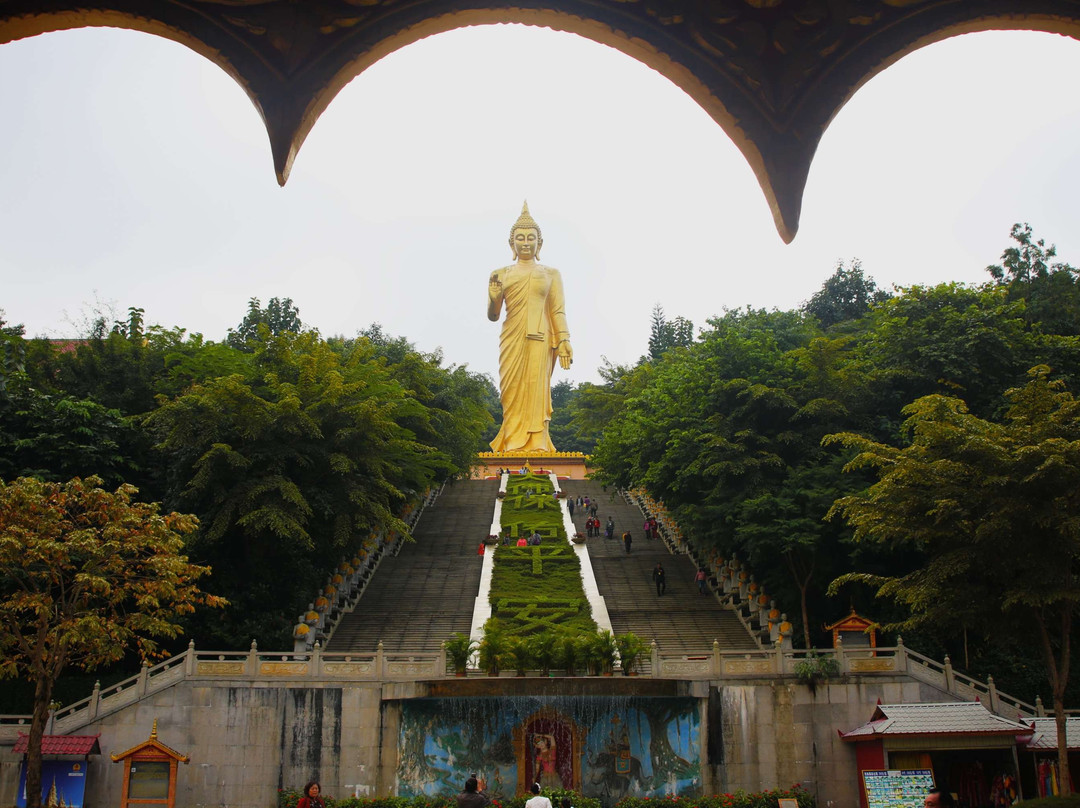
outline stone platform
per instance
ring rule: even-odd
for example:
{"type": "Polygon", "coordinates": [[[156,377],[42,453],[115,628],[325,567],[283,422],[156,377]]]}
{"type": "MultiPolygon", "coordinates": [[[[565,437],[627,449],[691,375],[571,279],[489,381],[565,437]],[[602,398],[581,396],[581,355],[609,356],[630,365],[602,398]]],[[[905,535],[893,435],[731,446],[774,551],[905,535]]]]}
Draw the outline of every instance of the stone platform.
{"type": "Polygon", "coordinates": [[[505,452],[483,452],[478,455],[478,465],[474,468],[473,477],[479,479],[495,476],[500,468],[518,471],[527,463],[534,472],[553,472],[561,479],[585,480],[589,472],[587,465],[588,456],[579,452],[559,452],[526,454],[505,452]]]}

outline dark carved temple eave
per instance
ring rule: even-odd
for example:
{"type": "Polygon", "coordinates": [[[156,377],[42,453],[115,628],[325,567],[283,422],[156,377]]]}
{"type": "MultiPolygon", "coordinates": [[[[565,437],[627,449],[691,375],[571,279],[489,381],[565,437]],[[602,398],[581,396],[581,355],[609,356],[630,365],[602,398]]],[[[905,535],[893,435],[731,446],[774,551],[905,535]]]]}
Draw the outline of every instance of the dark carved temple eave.
{"type": "Polygon", "coordinates": [[[745,156],[767,197],[780,237],[790,242],[797,232],[808,171],[823,133],[847,100],[872,77],[919,47],[953,36],[979,31],[1025,29],[1080,37],[1080,0],[649,0],[550,0],[546,3],[479,0],[107,0],[75,4],[67,0],[0,0],[0,43],[57,30],[101,26],[139,30],[177,41],[213,61],[241,85],[265,121],[277,180],[284,185],[300,147],[323,111],[349,81],[387,54],[426,37],[465,26],[513,22],[564,30],[610,46],[657,70],[690,95],[719,124],[745,156]]]}

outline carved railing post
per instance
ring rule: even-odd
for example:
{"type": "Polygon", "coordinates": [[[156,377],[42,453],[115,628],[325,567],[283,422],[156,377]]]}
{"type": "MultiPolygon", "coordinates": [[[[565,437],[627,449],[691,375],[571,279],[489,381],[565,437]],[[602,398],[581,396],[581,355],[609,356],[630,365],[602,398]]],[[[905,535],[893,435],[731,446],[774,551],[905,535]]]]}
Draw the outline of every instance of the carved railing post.
{"type": "Polygon", "coordinates": [[[714,677],[719,677],[722,673],[722,669],[720,651],[720,646],[718,640],[714,638],[712,649],[712,673],[714,677]]]}
{"type": "Polygon", "coordinates": [[[447,662],[446,641],[440,643],[440,649],[436,664],[436,671],[438,676],[443,677],[447,676],[447,662]]]}
{"type": "Polygon", "coordinates": [[[317,640],[312,649],[311,656],[310,675],[314,677],[322,677],[322,657],[323,651],[320,643],[317,640]]]}
{"type": "Polygon", "coordinates": [[[1046,714],[1043,703],[1041,699],[1041,696],[1037,694],[1035,700],[1036,715],[1039,717],[1046,717],[1046,714]]]}
{"type": "Polygon", "coordinates": [[[185,672],[185,677],[190,677],[194,675],[196,668],[195,644],[193,639],[190,640],[187,648],[184,666],[185,672]]]}
{"type": "Polygon", "coordinates": [[[946,690],[950,693],[954,693],[955,683],[955,679],[950,657],[947,654],[944,659],[944,670],[946,690]]]}
{"type": "Polygon", "coordinates": [[[992,675],[988,675],[987,681],[988,691],[988,698],[989,704],[987,705],[991,712],[997,714],[999,704],[998,703],[998,693],[992,675]]]}
{"type": "Polygon", "coordinates": [[[659,650],[655,639],[652,639],[650,648],[651,660],[652,675],[655,679],[661,676],[659,650]]]}
{"type": "Polygon", "coordinates": [[[92,720],[98,716],[101,696],[101,687],[99,679],[94,685],[88,706],[88,717],[92,720]]]}
{"type": "Polygon", "coordinates": [[[776,674],[784,674],[784,657],[783,640],[778,638],[774,645],[774,669],[776,674]]]}
{"type": "Polygon", "coordinates": [[[378,677],[381,679],[386,679],[386,665],[383,641],[380,639],[377,645],[375,665],[378,677]]]}
{"type": "Polygon", "coordinates": [[[246,660],[246,667],[248,675],[253,676],[257,676],[259,671],[258,664],[257,642],[253,638],[246,660]]]}
{"type": "Polygon", "coordinates": [[[834,647],[836,660],[838,664],[838,672],[841,674],[849,673],[848,668],[847,658],[844,652],[842,637],[837,636],[834,647]]]}
{"type": "Polygon", "coordinates": [[[148,661],[143,660],[138,676],[136,684],[136,692],[138,697],[141,698],[147,694],[148,684],[148,673],[149,665],[148,661]]]}
{"type": "Polygon", "coordinates": [[[903,642],[902,636],[898,635],[896,649],[896,672],[906,672],[908,668],[908,657],[906,647],[903,642]]]}

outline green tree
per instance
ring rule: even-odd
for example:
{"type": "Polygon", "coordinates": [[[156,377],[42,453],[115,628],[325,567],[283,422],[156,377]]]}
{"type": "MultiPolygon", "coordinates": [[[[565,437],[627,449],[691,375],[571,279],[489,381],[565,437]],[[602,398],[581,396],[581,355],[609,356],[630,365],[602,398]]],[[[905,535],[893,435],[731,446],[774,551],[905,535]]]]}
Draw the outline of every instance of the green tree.
{"type": "Polygon", "coordinates": [[[878,289],[874,280],[864,275],[861,263],[858,259],[853,259],[850,268],[846,267],[843,261],[838,261],[835,271],[803,307],[805,312],[817,318],[822,327],[828,329],[842,322],[857,320],[865,314],[873,304],[882,302],[890,297],[889,293],[878,289]]]}
{"type": "Polygon", "coordinates": [[[1080,591],[1080,404],[1044,365],[1031,369],[1027,385],[1007,391],[1008,407],[1003,424],[976,417],[958,398],[935,395],[922,397],[904,409],[907,447],[900,449],[847,432],[830,436],[825,440],[858,452],[848,468],[874,470],[880,479],[864,493],[841,497],[830,512],[851,524],[856,541],[898,549],[915,545],[925,553],[926,562],[903,574],[848,573],[835,580],[832,589],[854,581],[872,585],[879,597],[892,600],[908,609],[908,617],[893,624],[897,628],[960,623],[1038,639],[1053,698],[1062,782],[1069,783],[1065,735],[1064,697],[1069,678],[1071,634],[1080,591]]]}
{"type": "Polygon", "coordinates": [[[25,330],[23,325],[9,325],[4,319],[4,311],[0,308],[0,396],[3,396],[6,390],[9,378],[14,374],[23,371],[24,365],[25,347],[23,341],[25,330]]]}
{"type": "MultiPolygon", "coordinates": [[[[1035,332],[1025,318],[1025,302],[1010,299],[1005,289],[966,286],[952,282],[930,287],[913,286],[871,310],[864,320],[865,329],[854,351],[864,373],[869,376],[880,400],[878,409],[894,418],[904,405],[917,398],[936,393],[963,397],[972,411],[987,418],[1004,407],[1003,391],[1024,381],[1026,369],[1051,358],[1052,340],[1035,332]]],[[[1068,346],[1062,346],[1053,358],[1068,359],[1068,346]]]]}
{"type": "Polygon", "coordinates": [[[1037,324],[1046,334],[1080,335],[1080,271],[1066,263],[1055,261],[1057,253],[1054,245],[1046,246],[1044,239],[1035,240],[1030,224],[1013,224],[1010,235],[1016,245],[1004,249],[1001,264],[988,266],[987,270],[998,286],[1007,289],[1010,299],[1024,300],[1027,304],[1025,314],[1028,321],[1037,324]]]}
{"type": "Polygon", "coordinates": [[[58,481],[77,476],[98,475],[110,485],[117,485],[134,470],[134,458],[141,445],[141,434],[116,410],[106,408],[91,400],[56,394],[45,394],[31,387],[25,374],[15,374],[5,390],[0,391],[0,480],[30,475],[44,480],[58,481]]]}
{"type": "Polygon", "coordinates": [[[291,298],[271,298],[264,310],[261,306],[259,299],[254,297],[249,300],[247,313],[235,330],[230,329],[226,339],[227,344],[240,350],[251,352],[255,350],[254,345],[265,341],[268,336],[278,336],[288,333],[300,333],[303,329],[298,310],[291,298]]]}
{"type": "Polygon", "coordinates": [[[550,433],[554,444],[559,451],[591,453],[595,446],[595,440],[580,434],[576,423],[580,397],[580,387],[576,387],[565,379],[552,386],[552,397],[553,413],[550,425],[550,433]]]}
{"type": "Polygon", "coordinates": [[[160,514],[157,505],[134,503],[135,488],[124,484],[111,493],[101,488],[101,479],[92,477],[56,484],[22,477],[0,488],[0,677],[28,679],[35,685],[27,755],[27,806],[37,808],[41,803],[41,745],[55,681],[69,665],[89,670],[118,661],[133,644],[144,658],[155,654],[158,638],[176,637],[181,630],[177,618],[200,605],[220,605],[220,600],[203,594],[195,583],[210,570],[190,563],[181,552],[184,536],[195,530],[195,518],[184,514],[160,514]]]}
{"type": "MultiPolygon", "coordinates": [[[[418,497],[429,485],[459,471],[448,447],[467,443],[472,458],[482,421],[464,442],[449,434],[441,447],[418,440],[417,431],[457,430],[461,425],[424,405],[379,361],[374,360],[367,342],[344,355],[313,332],[272,337],[253,354],[253,376],[234,375],[197,384],[147,417],[144,423],[157,438],[169,468],[169,502],[198,514],[203,526],[190,545],[193,556],[216,569],[213,584],[233,602],[225,619],[201,627],[201,640],[239,647],[254,636],[267,643],[287,642],[295,614],[302,610],[332,565],[376,530],[408,532],[399,515],[404,505],[418,497]]],[[[439,393],[455,397],[453,385],[439,393]]]]}
{"type": "Polygon", "coordinates": [[[648,359],[657,360],[667,351],[676,347],[687,347],[694,342],[693,326],[692,322],[680,316],[672,320],[667,320],[661,304],[655,304],[652,314],[650,335],[648,343],[649,349],[648,359]]]}

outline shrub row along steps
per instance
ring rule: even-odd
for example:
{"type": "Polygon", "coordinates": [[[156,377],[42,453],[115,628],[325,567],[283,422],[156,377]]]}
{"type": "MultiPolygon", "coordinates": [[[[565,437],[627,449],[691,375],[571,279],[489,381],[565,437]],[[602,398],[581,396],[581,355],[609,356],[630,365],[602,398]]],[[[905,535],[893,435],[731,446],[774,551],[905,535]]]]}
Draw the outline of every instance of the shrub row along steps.
{"type": "Polygon", "coordinates": [[[352,613],[345,615],[327,645],[326,650],[336,652],[374,652],[380,639],[387,653],[439,652],[441,643],[457,632],[468,633],[479,583],[483,558],[477,555],[478,545],[488,534],[499,482],[486,481],[460,481],[447,485],[434,504],[425,510],[414,533],[415,543],[405,543],[397,556],[384,559],[352,613]]]}
{"type": "MultiPolygon", "coordinates": [[[[688,555],[672,555],[660,539],[645,540],[643,529],[644,516],[637,507],[627,504],[619,494],[605,491],[597,482],[568,480],[559,483],[568,497],[586,496],[599,504],[598,518],[601,522],[601,537],[586,539],[600,594],[605,597],[614,633],[632,632],[647,642],[654,640],[665,653],[700,653],[711,649],[714,638],[722,650],[757,650],[758,644],[733,612],[719,603],[711,593],[705,596],[699,595],[694,578],[696,567],[688,555]],[[658,598],[651,573],[659,561],[666,570],[666,594],[658,598]],[[609,515],[615,521],[615,539],[602,538],[609,515]],[[632,536],[631,554],[626,555],[621,537],[628,530],[632,536]]],[[[574,519],[576,530],[584,534],[586,515],[583,508],[575,508],[574,519]]]]}

